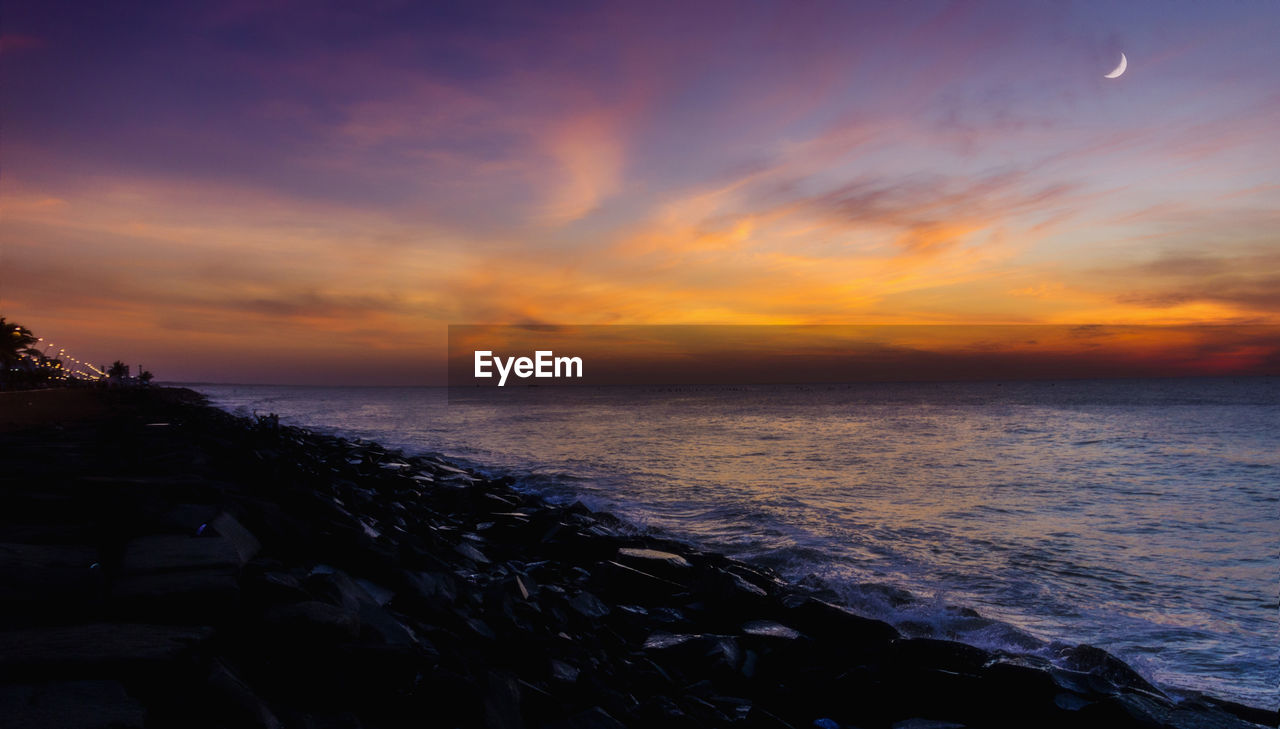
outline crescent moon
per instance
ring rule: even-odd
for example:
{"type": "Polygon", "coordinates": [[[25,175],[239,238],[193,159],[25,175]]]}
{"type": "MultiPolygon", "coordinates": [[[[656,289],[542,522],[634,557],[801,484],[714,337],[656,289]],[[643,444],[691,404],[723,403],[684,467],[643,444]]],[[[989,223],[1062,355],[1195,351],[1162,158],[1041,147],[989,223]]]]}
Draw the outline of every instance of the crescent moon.
{"type": "Polygon", "coordinates": [[[1109,73],[1104,76],[1104,78],[1113,79],[1120,77],[1124,73],[1127,68],[1127,59],[1124,53],[1122,52],[1119,65],[1109,73]]]}

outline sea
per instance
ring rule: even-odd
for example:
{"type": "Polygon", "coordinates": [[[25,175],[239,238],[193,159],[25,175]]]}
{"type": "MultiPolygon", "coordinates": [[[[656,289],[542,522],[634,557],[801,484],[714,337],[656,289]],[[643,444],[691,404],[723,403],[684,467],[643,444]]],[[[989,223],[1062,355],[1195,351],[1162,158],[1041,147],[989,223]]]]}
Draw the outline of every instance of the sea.
{"type": "Polygon", "coordinates": [[[991,649],[1049,657],[1063,644],[1089,643],[1114,653],[1167,692],[1199,691],[1271,710],[1280,707],[1280,377],[973,383],[883,383],[835,385],[434,388],[193,385],[215,404],[236,414],[277,414],[282,422],[332,434],[369,439],[413,453],[438,454],[490,475],[511,475],[522,489],[612,512],[639,528],[734,556],[830,594],[857,611],[893,622],[909,634],[948,637],[991,649]]]}

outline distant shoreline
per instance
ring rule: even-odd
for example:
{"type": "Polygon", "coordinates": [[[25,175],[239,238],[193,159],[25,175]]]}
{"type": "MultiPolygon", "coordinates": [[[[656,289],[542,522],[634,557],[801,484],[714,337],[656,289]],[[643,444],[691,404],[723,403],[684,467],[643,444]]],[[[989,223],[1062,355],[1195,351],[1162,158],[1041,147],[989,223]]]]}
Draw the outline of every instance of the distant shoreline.
{"type": "MultiPolygon", "coordinates": [[[[557,387],[574,388],[623,388],[706,387],[848,387],[879,385],[962,384],[1038,384],[1059,382],[1068,383],[1144,381],[1160,381],[1251,380],[1280,379],[1280,374],[1263,373],[1240,375],[1176,375],[1141,377],[1120,376],[1110,377],[999,379],[910,380],[871,380],[847,382],[780,382],[758,383],[677,383],[655,384],[547,384],[529,385],[509,384],[505,389],[511,390],[532,387],[547,389],[557,387]]],[[[324,383],[298,384],[218,382],[166,381],[155,383],[158,387],[177,388],[196,388],[204,386],[225,387],[336,388],[373,389],[460,389],[470,390],[487,388],[467,387],[463,388],[446,384],[380,384],[324,383]]]]}

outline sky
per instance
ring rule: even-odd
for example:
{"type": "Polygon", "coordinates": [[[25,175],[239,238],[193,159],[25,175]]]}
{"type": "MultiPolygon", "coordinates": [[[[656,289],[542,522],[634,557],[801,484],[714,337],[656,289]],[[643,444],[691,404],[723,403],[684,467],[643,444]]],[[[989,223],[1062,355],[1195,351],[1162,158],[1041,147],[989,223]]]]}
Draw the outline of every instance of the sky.
{"type": "Polygon", "coordinates": [[[77,3],[17,1],[0,14],[0,312],[90,362],[139,362],[163,380],[284,383],[428,384],[442,377],[449,324],[1280,324],[1280,5],[1273,2],[899,2],[467,3],[367,2],[77,3]],[[1106,79],[1123,52],[1129,63],[1122,77],[1106,79]]]}

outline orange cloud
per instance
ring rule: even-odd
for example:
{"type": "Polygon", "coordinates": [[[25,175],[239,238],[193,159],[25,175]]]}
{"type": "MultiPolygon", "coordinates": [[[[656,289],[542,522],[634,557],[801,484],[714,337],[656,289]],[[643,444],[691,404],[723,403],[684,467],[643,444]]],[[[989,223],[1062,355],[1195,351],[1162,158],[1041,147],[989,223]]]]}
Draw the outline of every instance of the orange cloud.
{"type": "Polygon", "coordinates": [[[608,197],[618,192],[621,186],[625,154],[617,123],[608,113],[589,113],[577,115],[557,125],[543,142],[553,163],[552,169],[547,170],[549,191],[543,204],[542,220],[549,225],[563,225],[580,219],[591,213],[608,197]]]}

